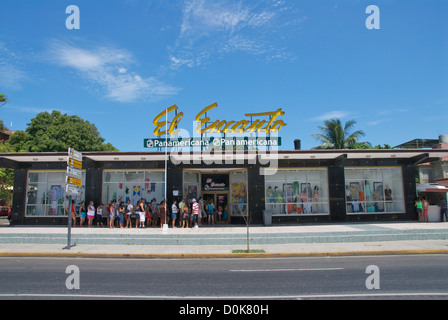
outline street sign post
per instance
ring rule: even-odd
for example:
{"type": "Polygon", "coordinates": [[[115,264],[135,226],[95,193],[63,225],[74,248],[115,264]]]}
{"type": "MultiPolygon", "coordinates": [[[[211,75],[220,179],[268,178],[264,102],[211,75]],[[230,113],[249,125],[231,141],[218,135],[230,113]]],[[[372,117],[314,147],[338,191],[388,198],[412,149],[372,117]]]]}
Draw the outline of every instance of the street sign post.
{"type": "Polygon", "coordinates": [[[76,167],[74,168],[82,169],[82,161],[76,160],[75,158],[71,158],[70,155],[67,161],[67,165],[71,167],[76,167]]]}
{"type": "Polygon", "coordinates": [[[73,148],[69,148],[68,151],[67,165],[66,178],[66,193],[69,197],[68,198],[69,203],[68,208],[68,228],[67,247],[63,249],[69,250],[75,244],[71,244],[71,221],[72,197],[77,196],[81,194],[82,180],[81,182],[82,174],[82,153],[77,151],[73,148]]]}
{"type": "Polygon", "coordinates": [[[73,185],[81,187],[82,185],[81,179],[76,178],[69,176],[68,177],[67,175],[66,180],[67,185],[73,185]]]}

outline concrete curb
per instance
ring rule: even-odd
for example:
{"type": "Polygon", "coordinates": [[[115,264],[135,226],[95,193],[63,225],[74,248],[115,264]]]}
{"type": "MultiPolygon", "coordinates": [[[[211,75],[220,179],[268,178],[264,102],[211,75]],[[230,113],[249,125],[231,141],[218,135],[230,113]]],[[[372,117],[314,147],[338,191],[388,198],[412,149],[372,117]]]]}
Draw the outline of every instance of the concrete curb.
{"type": "Polygon", "coordinates": [[[224,259],[235,258],[271,258],[294,257],[321,257],[344,256],[366,256],[389,255],[409,255],[432,254],[448,254],[448,249],[441,250],[394,250],[374,251],[318,252],[288,253],[239,253],[217,254],[118,254],[96,253],[72,253],[68,252],[64,253],[52,253],[38,252],[34,253],[26,252],[6,252],[0,253],[0,257],[23,257],[46,258],[89,258],[112,259],[121,259],[125,258],[130,259],[216,259],[220,258],[224,259]]]}

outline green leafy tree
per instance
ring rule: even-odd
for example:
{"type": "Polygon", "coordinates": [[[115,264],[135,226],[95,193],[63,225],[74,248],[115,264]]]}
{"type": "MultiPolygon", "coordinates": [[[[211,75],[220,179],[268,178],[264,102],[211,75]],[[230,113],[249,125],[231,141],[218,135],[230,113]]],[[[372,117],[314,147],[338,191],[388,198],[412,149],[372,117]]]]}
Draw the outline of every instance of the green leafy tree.
{"type": "Polygon", "coordinates": [[[364,143],[360,142],[362,143],[357,143],[352,146],[351,149],[388,149],[392,149],[394,148],[387,144],[382,145],[378,145],[374,146],[370,145],[370,143],[366,143],[365,141],[364,143]]]}
{"type": "MultiPolygon", "coordinates": [[[[14,169],[0,168],[0,205],[3,206],[9,205],[12,199],[12,190],[14,183],[14,169]]],[[[14,152],[9,143],[4,141],[0,141],[0,153],[14,152]]]]}
{"type": "Polygon", "coordinates": [[[52,113],[44,112],[38,114],[28,125],[26,132],[19,131],[11,136],[9,143],[15,151],[36,152],[64,152],[70,147],[80,151],[119,151],[109,143],[105,144],[105,139],[101,137],[95,125],[75,115],[71,116],[63,114],[59,111],[52,111],[52,113]]]}
{"type": "Polygon", "coordinates": [[[4,106],[7,102],[7,99],[5,95],[4,94],[0,94],[0,107],[4,106]]]}
{"type": "MultiPolygon", "coordinates": [[[[358,130],[352,133],[351,132],[356,122],[355,120],[351,120],[342,125],[340,119],[332,119],[324,122],[324,126],[319,126],[321,133],[315,133],[311,135],[316,139],[319,140],[323,143],[313,149],[349,149],[355,144],[359,143],[359,138],[366,135],[362,130],[358,130]]],[[[367,144],[365,141],[363,144],[367,144]]]]}

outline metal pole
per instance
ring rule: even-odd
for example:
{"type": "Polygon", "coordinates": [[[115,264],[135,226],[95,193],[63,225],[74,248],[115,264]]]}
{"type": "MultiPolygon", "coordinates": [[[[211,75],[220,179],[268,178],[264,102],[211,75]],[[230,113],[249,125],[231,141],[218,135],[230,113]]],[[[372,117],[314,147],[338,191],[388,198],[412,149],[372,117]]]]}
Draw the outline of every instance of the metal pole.
{"type": "Polygon", "coordinates": [[[63,249],[65,249],[70,250],[71,246],[71,218],[72,220],[71,215],[72,197],[71,195],[67,198],[69,199],[68,210],[68,228],[67,243],[67,247],[63,249]]]}
{"type": "Polygon", "coordinates": [[[166,213],[167,209],[167,150],[168,132],[168,112],[166,109],[166,136],[165,155],[165,203],[165,225],[163,226],[164,231],[165,230],[165,226],[166,224],[166,229],[167,227],[167,219],[166,221],[167,215],[166,213]]]}

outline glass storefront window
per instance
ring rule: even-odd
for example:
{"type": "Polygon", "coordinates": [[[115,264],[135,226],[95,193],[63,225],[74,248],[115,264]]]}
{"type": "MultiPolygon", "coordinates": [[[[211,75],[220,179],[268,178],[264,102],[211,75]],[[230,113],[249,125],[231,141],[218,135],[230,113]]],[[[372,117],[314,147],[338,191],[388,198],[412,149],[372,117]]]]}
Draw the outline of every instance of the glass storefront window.
{"type": "Polygon", "coordinates": [[[403,181],[401,168],[374,168],[345,168],[345,187],[347,214],[378,213],[400,213],[404,212],[404,202],[403,181]]]}
{"type": "Polygon", "coordinates": [[[235,171],[230,173],[230,184],[231,188],[230,207],[230,214],[233,216],[246,216],[248,212],[247,199],[248,199],[247,188],[247,171],[235,171]]]}
{"type": "Polygon", "coordinates": [[[189,171],[184,171],[183,180],[183,186],[184,190],[183,193],[184,197],[182,198],[190,199],[190,200],[194,198],[198,199],[200,195],[201,191],[200,183],[201,179],[201,175],[199,172],[189,171]]]}
{"type": "MultiPolygon", "coordinates": [[[[68,203],[65,196],[66,174],[64,171],[28,171],[26,203],[26,216],[34,216],[45,217],[62,216],[66,216],[65,207],[68,203]]],[[[82,180],[82,192],[80,196],[76,197],[74,205],[79,206],[82,201],[84,201],[85,193],[85,174],[83,171],[82,180]]]]}
{"type": "Polygon", "coordinates": [[[274,215],[329,215],[328,188],[328,169],[285,169],[279,170],[273,175],[266,176],[265,181],[265,204],[266,210],[271,210],[274,215]]]}
{"type": "Polygon", "coordinates": [[[156,170],[140,171],[142,170],[129,170],[127,171],[104,171],[103,175],[102,198],[102,203],[107,203],[113,200],[126,202],[129,200],[135,205],[142,197],[148,201],[149,201],[155,198],[157,202],[163,201],[165,194],[164,171],[156,170]]]}

